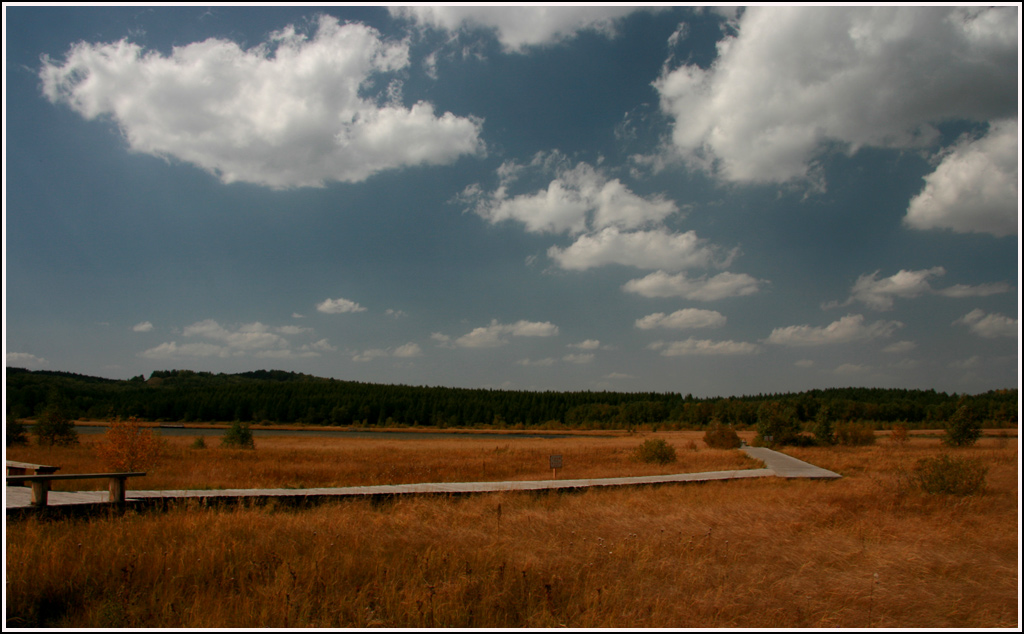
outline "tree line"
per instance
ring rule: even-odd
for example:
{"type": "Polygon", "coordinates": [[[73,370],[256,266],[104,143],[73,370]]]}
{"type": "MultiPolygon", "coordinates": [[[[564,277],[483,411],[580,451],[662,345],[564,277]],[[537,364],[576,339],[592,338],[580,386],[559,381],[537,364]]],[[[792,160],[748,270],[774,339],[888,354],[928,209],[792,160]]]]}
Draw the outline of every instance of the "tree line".
{"type": "Polygon", "coordinates": [[[898,423],[913,429],[939,426],[965,402],[991,427],[1011,427],[1017,425],[1017,389],[997,390],[975,395],[951,394],[929,390],[843,388],[745,396],[697,398],[672,392],[552,391],[521,391],[376,384],[340,380],[272,369],[230,374],[178,370],[154,371],[148,379],[141,375],[127,380],[113,380],[70,373],[6,368],[6,415],[14,419],[32,419],[55,407],[71,418],[89,419],[137,418],[144,421],[191,422],[303,423],[308,425],[619,429],[647,426],[699,429],[719,424],[751,429],[757,425],[759,408],[769,401],[785,417],[807,426],[824,416],[836,421],[870,421],[877,429],[898,423]]]}

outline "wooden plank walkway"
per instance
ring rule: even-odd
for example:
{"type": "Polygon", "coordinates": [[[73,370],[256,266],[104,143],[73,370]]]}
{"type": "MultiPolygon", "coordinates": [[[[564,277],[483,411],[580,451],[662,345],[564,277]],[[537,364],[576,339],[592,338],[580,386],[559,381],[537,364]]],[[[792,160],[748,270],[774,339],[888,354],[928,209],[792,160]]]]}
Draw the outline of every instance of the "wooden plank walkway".
{"type": "MultiPolygon", "coordinates": [[[[126,491],[126,502],[194,499],[207,500],[281,498],[302,499],[404,495],[415,494],[468,494],[507,491],[561,490],[611,486],[629,486],[726,480],[769,477],[834,479],[842,476],[766,448],[743,447],[743,451],[752,457],[765,463],[766,468],[652,476],[586,479],[448,483],[432,483],[326,488],[288,489],[226,489],[190,490],[126,491]]],[[[93,504],[106,504],[110,499],[107,491],[68,492],[50,491],[49,506],[93,504]]],[[[6,509],[25,508],[30,506],[30,490],[24,487],[6,487],[5,504],[6,509]]]]}

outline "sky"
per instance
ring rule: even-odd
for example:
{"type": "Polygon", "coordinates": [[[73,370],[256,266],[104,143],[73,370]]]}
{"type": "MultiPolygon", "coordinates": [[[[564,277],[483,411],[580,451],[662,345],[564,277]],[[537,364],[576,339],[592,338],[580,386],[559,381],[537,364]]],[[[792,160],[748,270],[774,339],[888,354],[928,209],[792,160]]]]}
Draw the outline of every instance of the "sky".
{"type": "Polygon", "coordinates": [[[854,7],[416,6],[84,7],[5,4],[4,350],[7,366],[125,379],[171,368],[225,373],[276,369],[362,382],[525,390],[667,391],[703,397],[793,392],[834,387],[882,387],[975,393],[1020,386],[1019,7],[854,7]]]}

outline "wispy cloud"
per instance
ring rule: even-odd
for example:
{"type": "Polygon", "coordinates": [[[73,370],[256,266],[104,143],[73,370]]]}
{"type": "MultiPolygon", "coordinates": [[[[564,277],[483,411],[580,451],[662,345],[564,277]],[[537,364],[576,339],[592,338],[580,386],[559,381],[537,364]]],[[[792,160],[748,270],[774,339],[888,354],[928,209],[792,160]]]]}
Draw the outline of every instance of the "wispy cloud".
{"type": "Polygon", "coordinates": [[[928,269],[914,271],[902,270],[891,276],[884,278],[878,278],[880,271],[860,276],[852,287],[850,297],[843,303],[833,302],[823,305],[825,309],[850,305],[856,301],[864,304],[870,308],[883,311],[893,309],[895,298],[915,298],[925,294],[934,294],[954,298],[979,297],[1009,292],[1011,287],[1005,283],[992,283],[973,286],[960,284],[942,289],[934,289],[928,280],[947,274],[943,267],[939,266],[928,269]]]}
{"type": "Polygon", "coordinates": [[[742,355],[755,354],[761,351],[761,347],[754,343],[747,342],[702,340],[691,338],[684,341],[666,342],[661,341],[650,344],[647,348],[659,351],[662,356],[689,356],[698,355],[702,356],[735,355],[742,355]]]}
{"type": "Polygon", "coordinates": [[[132,327],[133,332],[148,332],[152,331],[154,327],[152,323],[148,321],[144,321],[137,324],[132,327]]]}
{"type": "Polygon", "coordinates": [[[689,308],[686,308],[667,315],[663,313],[654,313],[637,320],[635,326],[641,329],[667,328],[678,329],[705,328],[715,328],[724,326],[726,322],[726,317],[717,311],[689,308]]]}
{"type": "Polygon", "coordinates": [[[986,314],[982,309],[976,309],[953,322],[954,325],[966,325],[970,332],[983,338],[1015,337],[1019,336],[1018,320],[999,314],[986,314]]]}
{"type": "Polygon", "coordinates": [[[5,358],[7,367],[20,367],[33,368],[44,367],[48,365],[48,360],[29,353],[13,352],[7,352],[5,358]]]}
{"type": "MultiPolygon", "coordinates": [[[[503,324],[493,319],[490,325],[476,328],[467,334],[460,337],[453,342],[456,347],[469,348],[486,348],[503,346],[509,343],[509,337],[548,337],[557,335],[559,331],[558,327],[548,322],[532,322],[521,320],[512,324],[503,324]]],[[[447,336],[435,334],[433,338],[442,343],[447,343],[451,340],[447,336]]]]}

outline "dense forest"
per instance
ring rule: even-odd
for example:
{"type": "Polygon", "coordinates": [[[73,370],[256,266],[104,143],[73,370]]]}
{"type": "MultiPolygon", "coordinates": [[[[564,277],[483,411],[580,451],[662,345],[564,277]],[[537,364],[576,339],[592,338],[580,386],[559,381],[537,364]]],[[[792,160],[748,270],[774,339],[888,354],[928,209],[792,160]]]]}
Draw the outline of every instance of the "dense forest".
{"type": "Polygon", "coordinates": [[[699,429],[718,422],[746,429],[756,425],[758,408],[767,401],[777,402],[797,421],[812,422],[823,408],[834,421],[866,421],[881,429],[897,422],[912,428],[938,427],[965,400],[989,427],[1015,427],[1018,419],[1018,389],[995,390],[975,395],[950,394],[928,390],[842,388],[750,396],[697,398],[676,393],[519,391],[373,384],[324,378],[272,369],[226,375],[186,370],[155,371],[148,379],[140,375],[128,380],[113,380],[62,372],[6,368],[6,416],[12,419],[32,419],[49,408],[58,408],[68,417],[82,419],[109,419],[133,416],[146,421],[175,422],[210,422],[239,421],[258,424],[302,423],[307,425],[626,429],[642,426],[699,429]]]}

